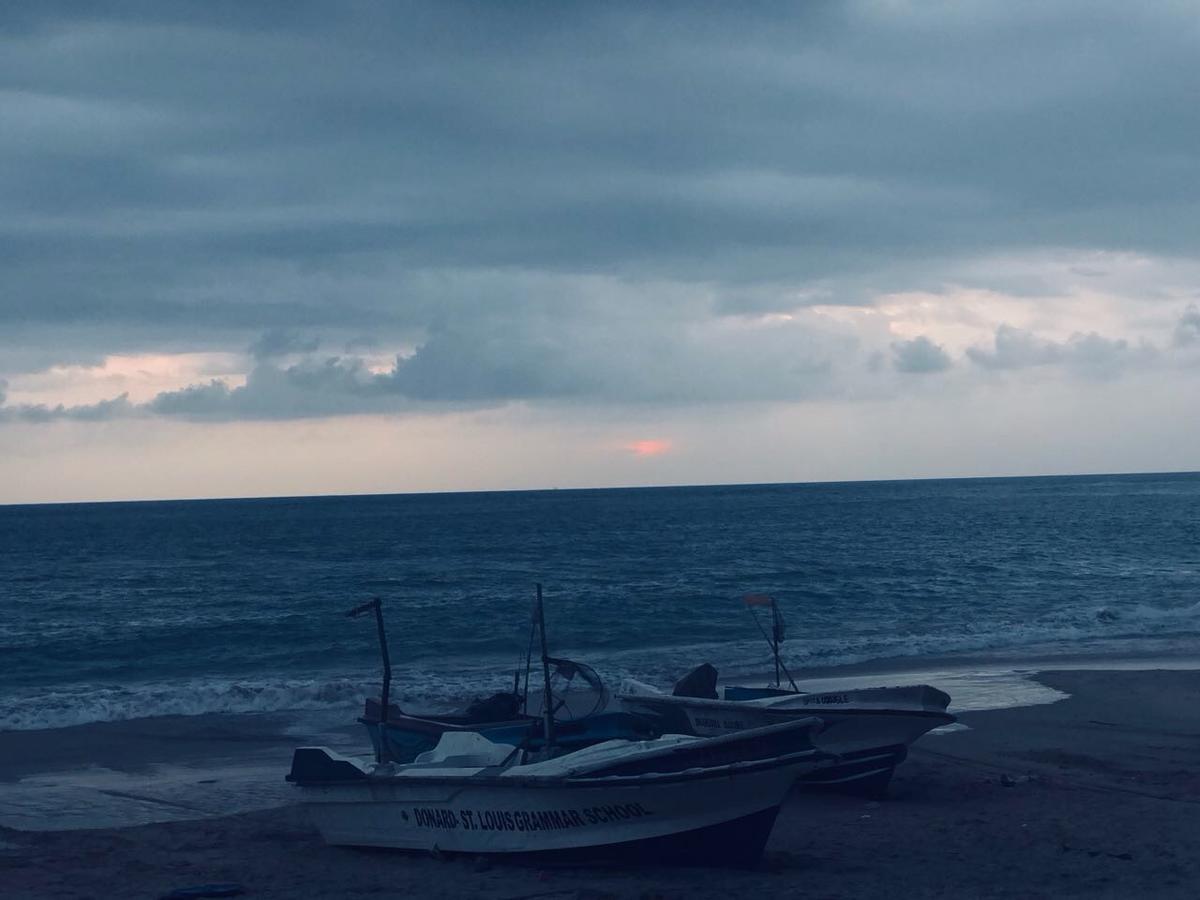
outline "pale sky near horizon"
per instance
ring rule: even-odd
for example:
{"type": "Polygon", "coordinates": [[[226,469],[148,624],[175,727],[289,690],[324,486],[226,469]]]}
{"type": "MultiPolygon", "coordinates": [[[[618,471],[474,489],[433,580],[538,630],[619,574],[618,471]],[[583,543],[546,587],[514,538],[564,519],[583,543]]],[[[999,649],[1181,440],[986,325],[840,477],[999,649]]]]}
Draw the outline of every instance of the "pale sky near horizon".
{"type": "Polygon", "coordinates": [[[141,2],[109,8],[51,2],[0,7],[0,503],[84,500],[1184,470],[1200,470],[1200,2],[671,4],[141,2]]]}

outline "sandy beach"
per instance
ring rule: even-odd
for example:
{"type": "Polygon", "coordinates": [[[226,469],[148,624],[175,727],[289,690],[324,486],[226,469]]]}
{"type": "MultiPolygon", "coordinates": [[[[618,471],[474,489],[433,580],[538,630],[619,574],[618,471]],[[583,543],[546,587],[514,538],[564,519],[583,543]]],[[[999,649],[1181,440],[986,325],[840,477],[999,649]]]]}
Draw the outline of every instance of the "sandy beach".
{"type": "MultiPolygon", "coordinates": [[[[729,896],[837,898],[908,897],[1196,897],[1200,881],[1200,670],[1043,671],[1036,681],[1071,696],[1056,703],[962,714],[966,729],[925,737],[898,771],[887,800],[793,793],[782,811],[760,867],[753,871],[647,868],[533,868],[469,859],[435,859],[396,852],[360,851],[325,846],[294,804],[221,817],[192,818],[200,812],[177,809],[178,820],[130,827],[43,831],[6,828],[0,831],[0,894],[6,897],[156,897],[178,887],[210,882],[239,882],[249,897],[474,896],[493,898],[725,897],[729,896]]],[[[204,756],[243,748],[263,769],[285,749],[290,735],[266,726],[250,740],[196,720],[183,730],[143,725],[143,750],[121,760],[104,742],[105,727],[90,726],[98,761],[127,768],[131,780],[167,755],[181,771],[204,756]],[[174,730],[181,738],[173,743],[163,737],[174,730]]],[[[45,743],[55,733],[0,733],[0,772],[12,787],[65,762],[45,743]]]]}

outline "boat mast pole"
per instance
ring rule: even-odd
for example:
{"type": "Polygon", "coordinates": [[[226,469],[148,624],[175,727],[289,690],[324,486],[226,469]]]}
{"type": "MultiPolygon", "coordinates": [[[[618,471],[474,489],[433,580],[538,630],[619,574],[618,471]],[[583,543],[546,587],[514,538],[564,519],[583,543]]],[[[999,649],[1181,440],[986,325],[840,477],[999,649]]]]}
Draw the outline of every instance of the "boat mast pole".
{"type": "Polygon", "coordinates": [[[350,611],[347,615],[352,618],[368,611],[374,610],[383,666],[383,677],[380,702],[381,710],[378,726],[379,740],[376,761],[382,765],[389,761],[388,743],[386,730],[390,701],[391,667],[380,598],[376,597],[370,601],[350,611]]]}
{"type": "Polygon", "coordinates": [[[553,742],[553,710],[550,677],[550,660],[548,654],[541,583],[536,583],[536,596],[537,618],[541,647],[541,656],[543,672],[543,725],[544,751],[548,754],[553,742]]]}
{"type": "Polygon", "coordinates": [[[758,594],[746,595],[744,599],[756,625],[762,635],[772,649],[775,667],[775,687],[781,687],[781,674],[787,677],[793,691],[799,692],[796,682],[787,669],[781,658],[781,646],[785,633],[783,619],[775,600],[770,596],[758,594]],[[772,634],[768,635],[754,609],[755,606],[769,606],[772,611],[772,634]]]}
{"type": "Polygon", "coordinates": [[[522,714],[528,714],[528,704],[529,682],[532,660],[532,654],[535,631],[537,627],[537,616],[535,612],[531,617],[530,629],[527,647],[524,687],[522,698],[522,714]]]}
{"type": "Polygon", "coordinates": [[[772,599],[772,617],[773,621],[772,642],[775,670],[775,682],[776,686],[780,686],[780,625],[778,608],[772,599]]]}
{"type": "Polygon", "coordinates": [[[782,615],[776,602],[772,599],[774,648],[776,671],[776,686],[781,688],[780,669],[787,677],[794,692],[799,692],[795,680],[782,662],[781,655],[781,645],[784,635],[784,625],[782,615]]]}

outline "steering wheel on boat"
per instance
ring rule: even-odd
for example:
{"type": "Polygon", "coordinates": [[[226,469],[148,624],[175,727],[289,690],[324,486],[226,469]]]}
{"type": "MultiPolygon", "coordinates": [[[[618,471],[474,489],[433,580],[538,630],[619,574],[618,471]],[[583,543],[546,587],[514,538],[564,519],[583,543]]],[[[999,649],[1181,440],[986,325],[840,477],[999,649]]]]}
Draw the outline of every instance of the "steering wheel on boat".
{"type": "Polygon", "coordinates": [[[550,689],[552,717],[557,721],[570,721],[583,718],[597,713],[607,705],[609,694],[600,677],[590,666],[565,659],[550,659],[550,689]]]}

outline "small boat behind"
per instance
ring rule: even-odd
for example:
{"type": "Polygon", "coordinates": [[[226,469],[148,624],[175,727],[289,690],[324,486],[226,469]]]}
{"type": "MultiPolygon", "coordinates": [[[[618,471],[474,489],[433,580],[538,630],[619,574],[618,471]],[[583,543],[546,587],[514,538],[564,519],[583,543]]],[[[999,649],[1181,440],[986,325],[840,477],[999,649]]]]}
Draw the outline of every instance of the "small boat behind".
{"type": "Polygon", "coordinates": [[[494,854],[512,858],[578,860],[602,858],[722,866],[750,866],[759,860],[783,800],[798,774],[811,770],[827,757],[812,744],[820,720],[809,717],[713,738],[670,736],[650,741],[610,741],[541,761],[513,745],[499,744],[473,733],[445,733],[437,747],[411,764],[369,763],[344,757],[324,748],[296,749],[288,779],[302,791],[311,816],[327,843],[449,853],[494,854]]]}
{"type": "Polygon", "coordinates": [[[389,701],[390,665],[380,599],[376,599],[351,611],[352,616],[371,611],[375,613],[384,671],[381,699],[367,698],[364,713],[358,720],[368,731],[377,759],[407,764],[433,749],[447,733],[477,733],[494,742],[515,745],[530,753],[566,753],[614,739],[642,741],[660,737],[662,733],[652,721],[627,711],[609,709],[611,697],[600,676],[587,664],[548,656],[541,584],[536,586],[523,690],[520,669],[516,672],[512,689],[476,700],[460,713],[412,713],[389,701]],[[530,693],[530,674],[535,636],[540,640],[543,683],[540,690],[530,693]],[[556,736],[552,745],[547,743],[544,710],[549,708],[556,736]]]}
{"type": "Polygon", "coordinates": [[[753,593],[743,598],[752,615],[759,607],[769,609],[770,633],[755,616],[754,620],[771,647],[775,671],[775,684],[760,688],[728,686],[718,695],[718,670],[705,663],[683,677],[670,695],[635,681],[626,681],[616,699],[621,710],[652,720],[662,732],[712,736],[762,727],[804,716],[818,716],[823,724],[816,745],[835,757],[799,777],[802,787],[875,795],[885,792],[897,766],[906,758],[912,742],[933,729],[956,721],[948,711],[950,695],[928,685],[839,690],[809,693],[801,691],[783,661],[781,651],[786,631],[783,617],[773,597],[753,593]],[[790,689],[780,682],[785,676],[790,689]]]}
{"type": "Polygon", "coordinates": [[[928,731],[956,720],[946,709],[950,695],[925,685],[816,693],[789,693],[751,701],[735,701],[664,693],[634,681],[626,681],[617,697],[621,709],[652,721],[664,732],[711,736],[733,733],[811,716],[819,717],[823,726],[814,739],[817,747],[831,754],[831,758],[800,776],[800,786],[811,789],[831,789],[873,795],[885,792],[897,766],[906,758],[909,746],[928,731]]]}

